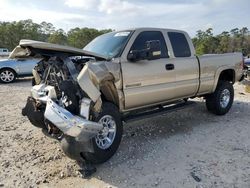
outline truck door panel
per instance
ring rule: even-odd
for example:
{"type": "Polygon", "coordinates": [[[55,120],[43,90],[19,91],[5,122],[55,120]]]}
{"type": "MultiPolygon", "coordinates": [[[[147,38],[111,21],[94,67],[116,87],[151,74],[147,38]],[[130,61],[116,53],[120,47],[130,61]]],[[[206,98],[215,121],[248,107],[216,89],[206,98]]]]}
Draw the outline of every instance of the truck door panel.
{"type": "Polygon", "coordinates": [[[178,98],[194,96],[198,90],[199,84],[199,66],[198,61],[195,56],[191,54],[190,46],[189,45],[185,35],[183,33],[173,32],[168,32],[168,36],[171,44],[174,56],[175,57],[170,59],[170,64],[171,62],[175,65],[176,81],[176,98],[178,98]]]}
{"type": "MultiPolygon", "coordinates": [[[[125,108],[127,109],[139,107],[161,102],[175,98],[175,69],[170,70],[166,70],[166,64],[169,64],[169,59],[165,39],[160,31],[144,31],[139,34],[135,40],[136,44],[139,40],[139,45],[135,45],[137,49],[143,49],[146,41],[153,40],[160,40],[161,44],[162,58],[155,60],[143,60],[135,62],[130,62],[125,59],[121,62],[123,77],[123,87],[125,98],[125,108]]],[[[133,44],[130,50],[134,50],[134,44],[133,44]]]]}

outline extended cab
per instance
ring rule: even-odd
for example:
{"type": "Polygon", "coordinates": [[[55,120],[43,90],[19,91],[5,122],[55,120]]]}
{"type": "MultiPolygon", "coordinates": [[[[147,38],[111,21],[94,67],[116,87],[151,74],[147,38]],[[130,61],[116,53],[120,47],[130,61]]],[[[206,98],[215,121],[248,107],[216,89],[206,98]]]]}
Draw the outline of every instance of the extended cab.
{"type": "Polygon", "coordinates": [[[164,111],[169,108],[173,109],[173,105],[182,106],[188,98],[199,97],[205,97],[207,109],[214,114],[223,115],[227,113],[231,107],[234,99],[234,93],[233,84],[243,78],[243,59],[241,53],[230,53],[218,55],[214,54],[197,57],[191,40],[187,33],[179,30],[151,28],[139,28],[109,33],[98,37],[88,44],[83,50],[64,46],[34,41],[23,40],[10,56],[12,58],[23,56],[30,57],[38,56],[44,59],[37,66],[33,72],[36,85],[31,89],[31,94],[23,111],[23,115],[27,116],[32,124],[41,128],[61,141],[63,149],[68,156],[77,160],[85,160],[95,163],[101,163],[106,161],[116,152],[122,137],[122,122],[138,117],[164,111]]]}

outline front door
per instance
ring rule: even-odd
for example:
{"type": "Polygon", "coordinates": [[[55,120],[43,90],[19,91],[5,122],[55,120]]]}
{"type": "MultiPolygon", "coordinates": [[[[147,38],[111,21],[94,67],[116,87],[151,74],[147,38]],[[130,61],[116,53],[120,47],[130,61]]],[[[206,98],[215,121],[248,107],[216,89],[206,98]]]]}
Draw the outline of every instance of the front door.
{"type": "Polygon", "coordinates": [[[169,59],[168,52],[165,39],[161,31],[142,31],[142,32],[134,33],[135,40],[131,39],[134,42],[126,47],[130,49],[126,52],[133,50],[140,50],[145,49],[146,41],[155,40],[159,40],[161,44],[161,58],[156,60],[142,60],[134,62],[128,61],[126,57],[122,57],[121,61],[123,80],[123,87],[125,98],[125,110],[155,104],[175,98],[175,71],[174,66],[169,63],[169,59]]]}

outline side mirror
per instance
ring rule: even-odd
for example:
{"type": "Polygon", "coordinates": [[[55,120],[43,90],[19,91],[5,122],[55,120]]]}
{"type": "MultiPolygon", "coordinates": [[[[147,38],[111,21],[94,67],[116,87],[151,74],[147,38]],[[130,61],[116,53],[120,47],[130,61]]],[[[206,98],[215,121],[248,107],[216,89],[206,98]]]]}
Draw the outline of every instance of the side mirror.
{"type": "Polygon", "coordinates": [[[131,50],[128,55],[128,57],[127,57],[129,61],[134,62],[141,60],[146,60],[144,59],[151,60],[160,59],[161,57],[161,48],[160,41],[158,40],[151,40],[153,41],[148,41],[145,43],[146,49],[138,50],[131,50]]]}
{"type": "Polygon", "coordinates": [[[146,44],[148,51],[148,58],[146,59],[151,60],[160,59],[161,57],[161,45],[159,40],[153,40],[151,41],[147,41],[146,44]]]}

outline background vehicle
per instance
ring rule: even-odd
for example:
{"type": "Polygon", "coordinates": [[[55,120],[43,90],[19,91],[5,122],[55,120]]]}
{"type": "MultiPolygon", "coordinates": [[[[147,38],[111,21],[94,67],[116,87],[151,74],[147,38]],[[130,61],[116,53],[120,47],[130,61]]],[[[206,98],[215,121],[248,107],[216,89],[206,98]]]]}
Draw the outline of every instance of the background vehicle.
{"type": "Polygon", "coordinates": [[[250,58],[246,58],[244,59],[244,63],[248,68],[249,71],[250,69],[250,58]]]}
{"type": "Polygon", "coordinates": [[[6,48],[0,48],[0,57],[3,56],[8,56],[10,53],[8,49],[6,48]]]}
{"type": "MultiPolygon", "coordinates": [[[[38,74],[34,74],[36,85],[32,89],[32,96],[28,98],[26,106],[23,112],[35,126],[42,128],[55,137],[61,140],[64,152],[70,157],[79,161],[85,160],[95,163],[101,163],[106,161],[115,153],[120,143],[122,135],[122,122],[164,112],[171,108],[184,106],[187,98],[198,97],[205,97],[207,109],[211,112],[218,115],[224,115],[230,110],[234,97],[233,84],[243,78],[243,58],[241,53],[215,54],[197,57],[191,40],[186,32],[177,30],[152,28],[140,28],[109,33],[96,38],[82,50],[68,47],[34,41],[21,41],[18,49],[22,49],[45,58],[38,65],[42,79],[38,74]],[[95,61],[70,61],[70,56],[92,56],[95,61]]],[[[15,57],[15,52],[11,55],[15,57]]]]}
{"type": "Polygon", "coordinates": [[[1,59],[0,62],[0,82],[5,83],[9,83],[14,82],[17,77],[21,77],[30,76],[32,75],[32,71],[36,65],[41,59],[37,59],[31,58],[33,59],[1,59]]]}

